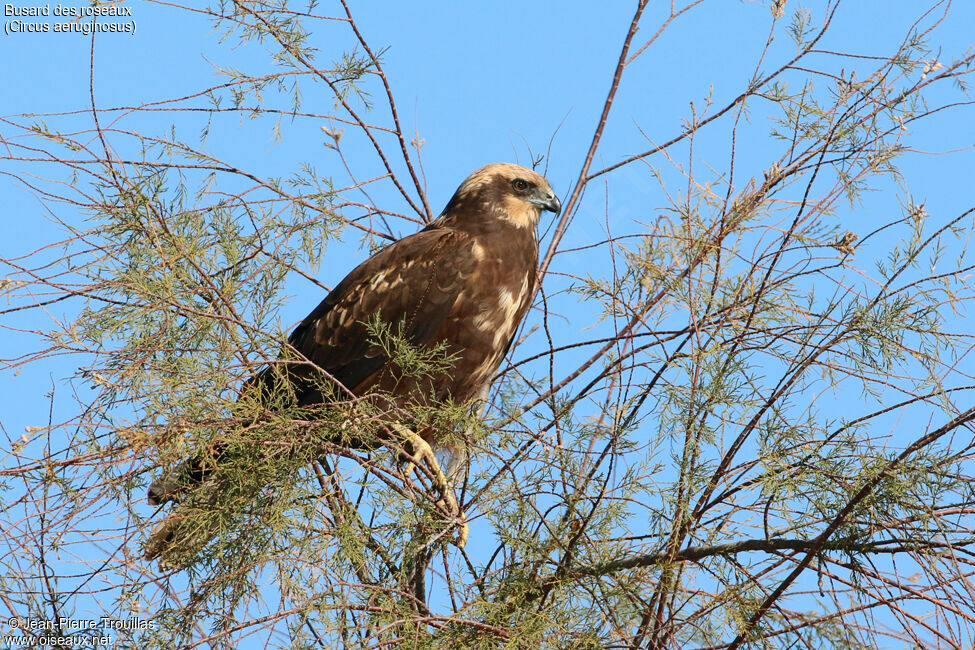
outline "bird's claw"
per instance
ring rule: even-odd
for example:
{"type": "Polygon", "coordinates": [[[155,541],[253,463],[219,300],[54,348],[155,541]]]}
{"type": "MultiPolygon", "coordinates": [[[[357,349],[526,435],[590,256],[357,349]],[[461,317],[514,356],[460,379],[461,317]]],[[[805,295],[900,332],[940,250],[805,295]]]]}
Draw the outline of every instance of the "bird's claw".
{"type": "MultiPolygon", "coordinates": [[[[451,516],[458,529],[454,544],[459,548],[463,549],[469,537],[469,529],[465,514],[456,499],[451,483],[442,470],[430,445],[418,435],[408,428],[395,422],[391,426],[412,448],[414,458],[420,461],[425,461],[430,469],[435,484],[443,498],[437,503],[444,506],[451,516]]],[[[404,476],[409,477],[415,465],[411,462],[406,465],[404,476]]]]}

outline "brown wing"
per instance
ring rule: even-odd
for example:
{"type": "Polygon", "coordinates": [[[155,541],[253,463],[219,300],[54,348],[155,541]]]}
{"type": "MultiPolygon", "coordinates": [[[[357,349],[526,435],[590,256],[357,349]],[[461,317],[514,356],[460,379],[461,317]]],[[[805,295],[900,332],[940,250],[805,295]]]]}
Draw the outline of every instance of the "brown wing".
{"type": "MultiPolygon", "coordinates": [[[[473,275],[472,241],[468,235],[450,229],[432,228],[397,241],[364,262],[347,275],[289,336],[289,343],[315,366],[297,361],[286,370],[279,364],[267,368],[246,382],[244,392],[258,387],[268,390],[284,377],[290,383],[298,403],[304,405],[320,403],[327,399],[319,389],[320,383],[308,378],[320,368],[354,392],[369,388],[368,381],[389,361],[380,348],[371,343],[365,323],[378,314],[388,324],[404,323],[404,336],[415,346],[433,345],[465,284],[473,275]]],[[[207,462],[200,456],[181,464],[155,481],[150,487],[148,498],[152,506],[180,498],[180,491],[205,479],[207,462]]],[[[215,452],[218,457],[223,453],[219,446],[215,452]]]]}
{"type": "MultiPolygon", "coordinates": [[[[378,314],[383,322],[397,326],[402,322],[404,337],[412,344],[420,347],[437,343],[436,338],[471,272],[471,237],[458,231],[438,228],[425,230],[398,241],[379,252],[349,273],[303,321],[292,333],[289,340],[294,349],[347,388],[355,393],[389,361],[381,348],[373,343],[365,325],[378,314]]],[[[300,404],[321,403],[325,398],[312,382],[305,380],[316,370],[307,363],[297,363],[287,375],[300,404]]],[[[268,368],[255,380],[265,384],[272,379],[268,368]]]]}

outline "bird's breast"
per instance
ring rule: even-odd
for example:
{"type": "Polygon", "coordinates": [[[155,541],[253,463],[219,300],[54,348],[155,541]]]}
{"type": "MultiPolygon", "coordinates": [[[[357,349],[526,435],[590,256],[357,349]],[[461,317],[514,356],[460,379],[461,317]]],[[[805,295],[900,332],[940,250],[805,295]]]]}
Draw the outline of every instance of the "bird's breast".
{"type": "Polygon", "coordinates": [[[450,322],[446,327],[444,334],[458,358],[455,368],[456,374],[463,377],[464,389],[458,392],[475,395],[493,378],[515,333],[528,309],[534,286],[538,253],[508,249],[500,251],[495,247],[476,242],[472,247],[473,265],[453,306],[450,322]]]}

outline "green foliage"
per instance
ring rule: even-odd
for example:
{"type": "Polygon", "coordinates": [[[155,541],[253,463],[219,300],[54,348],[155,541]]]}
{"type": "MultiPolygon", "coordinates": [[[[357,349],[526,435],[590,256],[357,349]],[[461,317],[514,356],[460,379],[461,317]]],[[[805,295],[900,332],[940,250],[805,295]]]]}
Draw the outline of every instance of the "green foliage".
{"type": "MultiPolygon", "coordinates": [[[[963,369],[973,349],[964,319],[971,299],[970,215],[929,213],[903,164],[914,130],[958,99],[939,96],[944,86],[964,87],[972,56],[947,64],[913,25],[900,47],[880,58],[828,51],[820,40],[836,15],[794,6],[791,22],[779,22],[786,3],[773,2],[773,34],[793,39],[785,59],[770,40],[745,91],[717,113],[693,111],[674,141],[628,160],[629,183],[655,199],[630,221],[614,207],[604,241],[573,250],[559,240],[536,307],[484,405],[432,401],[432,380],[455,365],[447,346],[417,347],[402,324],[374,319],[363,325],[397,380],[415,386],[415,403],[396,403],[379,395],[350,397],[322,374],[312,375],[328,404],[298,405],[287,381],[269,381],[256,390],[241,388],[270,361],[279,378],[307,364],[287,343],[292,292],[325,295],[308,281],[324,259],[345,271],[353,256],[325,257],[354,228],[368,249],[431,216],[383,68],[385,51],[371,49],[349,15],[318,22],[283,2],[220,2],[212,14],[222,40],[265,53],[263,70],[215,64],[223,83],[198,94],[210,103],[198,143],[182,139],[175,124],[157,135],[133,135],[138,155],[91,154],[90,139],[121,137],[107,129],[79,136],[50,118],[30,120],[22,134],[50,149],[85,198],[46,200],[83,205],[85,227],[71,226],[54,263],[38,250],[29,265],[13,260],[1,289],[18,310],[75,300],[76,310],[37,334],[43,348],[10,366],[74,354],[76,416],[30,428],[5,457],[0,512],[11,523],[0,586],[20,615],[45,618],[96,602],[116,617],[150,617],[156,628],[118,633],[119,648],[236,647],[255,638],[272,647],[860,647],[971,636],[965,594],[975,491],[971,468],[971,383],[963,369]],[[224,110],[268,123],[273,143],[289,121],[310,117],[330,156],[321,168],[300,160],[273,179],[222,161],[203,147],[224,110]],[[453,485],[473,531],[467,549],[451,545],[458,522],[430,467],[403,462],[418,451],[391,424],[436,436],[460,461],[453,485]],[[162,568],[139,557],[160,515],[141,503],[148,481],[174,470],[182,503],[166,507],[183,543],[164,552],[162,568]],[[310,47],[325,22],[348,31],[324,53],[310,47]],[[376,154],[377,174],[348,169],[361,144],[376,154]],[[709,138],[733,143],[731,157],[702,154],[709,138]],[[952,621],[929,636],[902,621],[952,621]],[[882,193],[898,194],[900,213],[874,208],[882,193]],[[186,481],[185,459],[200,459],[203,481],[186,481]],[[332,106],[330,112],[302,114],[312,103],[332,106]]],[[[616,176],[587,164],[579,188],[616,176]]],[[[566,215],[586,216],[590,203],[566,203],[566,215]]]]}

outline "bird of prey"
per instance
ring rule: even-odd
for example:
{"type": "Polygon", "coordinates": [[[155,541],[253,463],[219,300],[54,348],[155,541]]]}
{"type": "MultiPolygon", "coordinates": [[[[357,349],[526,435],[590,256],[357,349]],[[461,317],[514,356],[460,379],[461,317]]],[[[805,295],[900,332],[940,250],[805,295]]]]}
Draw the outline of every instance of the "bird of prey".
{"type": "MultiPolygon", "coordinates": [[[[463,181],[438,218],[420,231],[390,244],[352,270],[294,330],[288,340],[292,353],[290,362],[273,363],[243,384],[242,394],[266,395],[284,388],[298,407],[330,403],[341,393],[358,397],[382,395],[393,411],[411,404],[467,403],[484,398],[530,304],[537,281],[538,247],[536,228],[542,211],[560,212],[561,204],[544,176],[519,165],[497,162],[478,169],[463,181]],[[414,348],[443,350],[447,368],[428,376],[412,376],[401,371],[369,327],[378,321],[388,325],[414,348]]],[[[416,459],[427,463],[444,497],[463,521],[450,487],[430,447],[440,447],[451,434],[436,426],[409,427],[391,420],[387,427],[404,441],[416,459]]],[[[180,500],[192,486],[206,478],[201,459],[192,459],[165,473],[149,487],[150,505],[180,500]]],[[[181,520],[175,512],[152,531],[144,552],[149,560],[167,553],[179,544],[181,520]]],[[[461,544],[466,537],[466,524],[461,523],[461,544]]]]}

